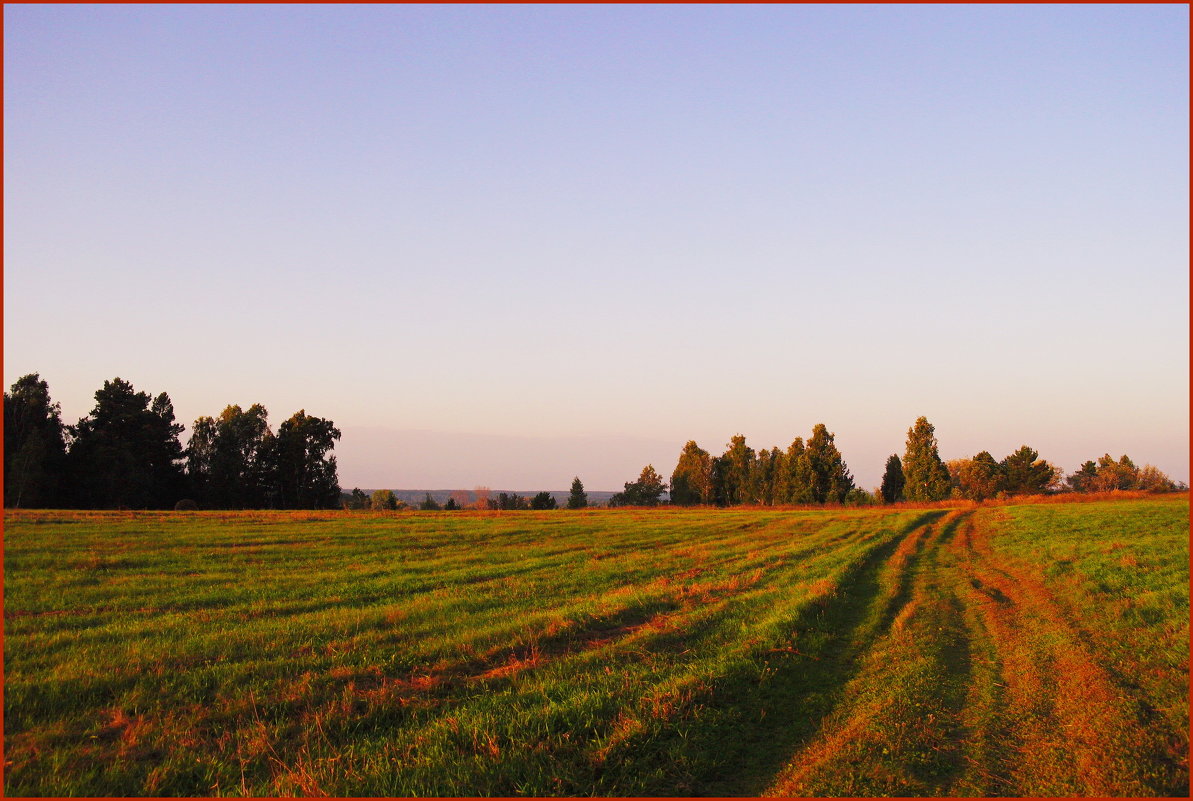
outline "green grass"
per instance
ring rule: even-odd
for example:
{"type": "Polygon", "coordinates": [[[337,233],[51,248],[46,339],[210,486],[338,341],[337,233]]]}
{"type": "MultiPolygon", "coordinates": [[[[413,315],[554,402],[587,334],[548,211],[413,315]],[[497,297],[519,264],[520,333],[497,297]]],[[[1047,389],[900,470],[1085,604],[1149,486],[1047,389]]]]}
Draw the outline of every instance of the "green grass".
{"type": "Polygon", "coordinates": [[[1187,750],[1188,500],[947,510],[610,510],[498,513],[8,513],[5,519],[5,792],[9,795],[752,795],[796,789],[806,794],[1003,792],[1053,787],[1091,789],[1065,777],[1049,783],[1014,767],[1017,754],[1073,720],[1056,707],[1057,684],[1037,687],[1045,701],[1024,726],[1025,706],[993,686],[1016,658],[1054,667],[1061,645],[1072,641],[1105,683],[1134,700],[1109,709],[1124,736],[1146,732],[1146,771],[1101,770],[1133,794],[1166,794],[1189,780],[1177,754],[1187,750]],[[1005,643],[1016,620],[979,614],[973,581],[1002,568],[1025,581],[1021,607],[1048,618],[1038,641],[1005,643]]]}

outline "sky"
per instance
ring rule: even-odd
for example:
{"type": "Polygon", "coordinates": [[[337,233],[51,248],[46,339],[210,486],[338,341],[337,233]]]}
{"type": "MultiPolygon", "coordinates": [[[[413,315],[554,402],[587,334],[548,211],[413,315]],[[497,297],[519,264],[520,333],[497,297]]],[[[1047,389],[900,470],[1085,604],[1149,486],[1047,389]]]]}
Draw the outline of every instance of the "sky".
{"type": "Polygon", "coordinates": [[[825,422],[860,486],[872,488],[918,416],[929,417],[946,460],[989,450],[997,459],[1026,443],[1068,472],[1108,451],[1189,479],[1189,8],[1185,5],[218,6],[10,5],[4,7],[4,385],[37,371],[71,423],[89,412],[102,382],[118,375],[149,393],[168,392],[183,424],[233,404],[264,403],[275,427],[298,408],[336,422],[342,487],[564,489],[579,475],[588,489],[619,489],[649,462],[669,476],[687,439],[718,455],[737,432],[756,448],[786,445],[825,422]]]}

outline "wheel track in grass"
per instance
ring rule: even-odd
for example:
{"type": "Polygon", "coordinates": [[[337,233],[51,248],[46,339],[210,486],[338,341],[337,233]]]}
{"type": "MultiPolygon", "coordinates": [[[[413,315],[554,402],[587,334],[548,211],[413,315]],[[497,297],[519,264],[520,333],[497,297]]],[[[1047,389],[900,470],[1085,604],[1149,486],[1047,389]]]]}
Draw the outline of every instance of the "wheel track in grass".
{"type": "Polygon", "coordinates": [[[1151,724],[1147,702],[1103,665],[1108,661],[1072,614],[1054,597],[1038,571],[1000,556],[990,539],[998,534],[982,514],[957,510],[924,537],[907,536],[885,567],[892,592],[874,636],[841,694],[840,703],[824,717],[815,736],[791,752],[787,763],[765,790],[765,795],[917,795],[921,796],[1042,795],[1148,796],[1188,794],[1188,763],[1164,731],[1151,724]],[[909,555],[905,570],[897,563],[900,552],[909,555]]]}
{"type": "MultiPolygon", "coordinates": [[[[938,754],[949,749],[962,725],[957,714],[962,704],[956,691],[934,698],[927,693],[886,693],[892,682],[898,686],[935,679],[934,667],[968,677],[972,669],[972,655],[966,638],[957,635],[956,609],[930,590],[935,590],[934,566],[944,545],[953,537],[966,512],[950,511],[928,526],[905,536],[878,579],[887,591],[875,597],[871,614],[876,621],[866,640],[857,644],[856,667],[839,694],[839,702],[818,723],[818,729],[805,745],[793,753],[762,794],[769,796],[812,795],[921,795],[934,777],[921,774],[942,772],[938,754]],[[920,651],[924,623],[931,619],[934,631],[948,625],[951,637],[935,637],[936,650],[928,654],[920,651]],[[917,731],[906,725],[908,714],[926,716],[930,724],[917,731]],[[901,658],[916,669],[908,671],[893,662],[901,658]]],[[[931,682],[931,695],[940,695],[937,683],[931,682]]]]}
{"type": "Polygon", "coordinates": [[[970,522],[956,544],[956,553],[970,590],[969,598],[1005,665],[1023,668],[1005,670],[1007,695],[1003,715],[1018,745],[1009,780],[1020,794],[1123,796],[1188,794],[1188,755],[1174,753],[1163,731],[1150,724],[1149,705],[1133,691],[1131,683],[1119,681],[1079,621],[1070,614],[1047,587],[1040,571],[1001,556],[993,546],[994,529],[986,519],[970,522]]]}
{"type": "MultiPolygon", "coordinates": [[[[902,598],[908,591],[905,575],[921,556],[923,542],[931,537],[946,512],[933,510],[916,516],[896,537],[870,548],[840,574],[835,589],[804,607],[791,621],[795,648],[774,650],[768,664],[773,673],[764,681],[718,688],[708,704],[726,714],[722,726],[705,734],[706,738],[722,737],[721,760],[680,789],[687,794],[722,796],[759,795],[794,748],[800,747],[816,732],[817,722],[831,711],[870,645],[892,625],[902,598]]],[[[693,750],[702,746],[693,736],[693,750]]]]}

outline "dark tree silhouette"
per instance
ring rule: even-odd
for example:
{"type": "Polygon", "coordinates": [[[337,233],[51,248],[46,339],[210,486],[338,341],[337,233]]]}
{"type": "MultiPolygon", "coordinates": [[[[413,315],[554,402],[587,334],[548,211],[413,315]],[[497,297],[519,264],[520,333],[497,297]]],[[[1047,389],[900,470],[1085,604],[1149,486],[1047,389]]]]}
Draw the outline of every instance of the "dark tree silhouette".
{"type": "Polygon", "coordinates": [[[905,480],[901,461],[897,454],[892,454],[887,460],[880,488],[881,497],[883,502],[889,504],[900,502],[904,499],[904,490],[905,480]]]}
{"type": "Polygon", "coordinates": [[[329,454],[342,434],[330,420],[306,415],[305,410],[301,410],[279,426],[274,452],[278,490],[283,508],[300,509],[332,508],[337,505],[340,493],[335,455],[329,454]]]}
{"type": "Polygon", "coordinates": [[[530,508],[534,510],[553,510],[557,508],[557,504],[553,496],[548,491],[543,491],[536,494],[530,501],[530,508]]]}
{"type": "Polygon", "coordinates": [[[570,509],[578,509],[588,507],[588,499],[582,483],[578,476],[573,479],[566,508],[570,509]]]}
{"type": "Polygon", "coordinates": [[[1011,494],[1041,494],[1049,491],[1056,481],[1059,472],[1049,463],[1038,458],[1038,452],[1024,444],[1019,449],[1005,457],[1000,464],[1001,470],[1000,488],[1011,494]]]}
{"type": "Polygon", "coordinates": [[[61,500],[61,477],[66,457],[65,430],[61,420],[59,405],[51,402],[47,383],[37,374],[29,374],[18,379],[4,396],[4,502],[6,507],[45,507],[58,505],[61,500]]]}
{"type": "Polygon", "coordinates": [[[659,496],[668,489],[652,465],[648,464],[642,471],[637,481],[625,483],[623,492],[617,493],[610,499],[609,506],[657,506],[660,501],[659,496]]]}
{"type": "Polygon", "coordinates": [[[246,411],[237,405],[229,405],[217,418],[201,417],[195,421],[187,451],[188,469],[193,492],[206,508],[262,508],[271,505],[271,494],[276,495],[277,476],[272,475],[275,469],[276,441],[267,421],[268,413],[262,405],[256,403],[246,411]]]}
{"type": "Polygon", "coordinates": [[[175,422],[173,407],[167,394],[163,393],[152,399],[148,393],[135,391],[129,382],[115,377],[95,393],[96,404],[90,416],[83,418],[71,430],[75,438],[66,460],[66,472],[73,504],[87,508],[111,508],[116,507],[170,509],[181,497],[186,484],[182,468],[183,450],[178,438],[184,427],[175,422]]]}

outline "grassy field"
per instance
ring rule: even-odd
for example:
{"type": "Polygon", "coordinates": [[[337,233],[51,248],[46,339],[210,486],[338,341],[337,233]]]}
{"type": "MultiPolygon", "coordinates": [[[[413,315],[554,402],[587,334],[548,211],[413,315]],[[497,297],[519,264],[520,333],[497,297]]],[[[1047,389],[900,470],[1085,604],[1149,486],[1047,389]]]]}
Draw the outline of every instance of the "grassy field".
{"type": "Polygon", "coordinates": [[[1094,503],[893,510],[614,510],[484,513],[6,513],[4,545],[5,795],[1029,795],[1188,795],[1188,497],[1094,503]]]}

